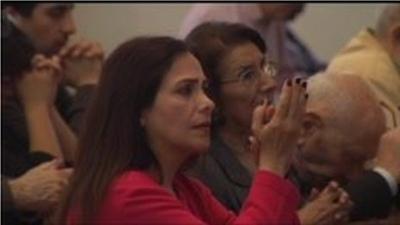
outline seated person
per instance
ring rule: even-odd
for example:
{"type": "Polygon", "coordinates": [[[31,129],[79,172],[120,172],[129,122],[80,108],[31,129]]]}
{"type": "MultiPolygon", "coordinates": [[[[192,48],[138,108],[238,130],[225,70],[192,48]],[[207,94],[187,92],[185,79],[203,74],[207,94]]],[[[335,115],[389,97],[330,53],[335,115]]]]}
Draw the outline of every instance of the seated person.
{"type": "MultiPolygon", "coordinates": [[[[1,144],[2,152],[2,171],[3,187],[10,189],[11,193],[17,193],[12,190],[15,185],[4,187],[25,176],[24,174],[32,169],[43,176],[48,173],[33,169],[40,164],[55,158],[71,163],[73,162],[77,143],[75,132],[80,124],[82,115],[96,83],[102,60],[102,50],[97,44],[86,42],[79,42],[66,46],[68,37],[75,32],[75,25],[71,14],[73,8],[72,4],[55,3],[49,4],[33,2],[27,3],[10,2],[2,4],[2,78],[1,126],[3,131],[1,144]],[[74,97],[67,92],[65,82],[78,91],[74,97]]],[[[12,211],[2,211],[2,222],[6,224],[21,224],[20,210],[12,211]]],[[[50,179],[50,173],[48,181],[67,180],[67,178],[50,179]]],[[[42,184],[31,183],[37,187],[42,184]]],[[[25,196],[31,195],[27,192],[25,196]]]]}
{"type": "MultiPolygon", "coordinates": [[[[322,187],[329,181],[333,179],[345,186],[356,205],[352,215],[353,219],[372,217],[385,217],[393,197],[396,193],[396,181],[399,171],[392,170],[390,167],[384,166],[392,175],[389,182],[385,182],[387,172],[380,172],[385,168],[368,168],[373,170],[366,170],[366,163],[376,156],[381,136],[385,131],[385,121],[383,113],[376,98],[365,83],[355,75],[327,74],[322,73],[312,77],[308,81],[308,92],[309,96],[303,121],[303,131],[298,143],[298,154],[296,154],[296,171],[306,180],[316,186],[322,187]],[[364,192],[369,188],[379,190],[372,195],[364,192]],[[359,197],[360,193],[364,193],[363,197],[359,197]],[[391,186],[393,182],[394,186],[391,191],[391,186]]],[[[392,160],[399,162],[399,158],[394,157],[392,160]]]]}
{"type": "Polygon", "coordinates": [[[347,73],[340,73],[342,71],[350,72],[366,81],[369,86],[379,100],[386,117],[386,125],[388,129],[400,126],[400,43],[399,39],[400,33],[400,4],[390,4],[384,8],[380,16],[375,29],[368,28],[363,30],[352,39],[333,59],[329,64],[328,71],[336,72],[343,75],[347,73]]]}
{"type": "MultiPolygon", "coordinates": [[[[251,128],[252,114],[255,107],[264,101],[273,102],[277,83],[273,80],[273,75],[276,71],[274,65],[266,60],[268,56],[267,47],[257,32],[243,25],[220,22],[210,22],[198,26],[187,36],[186,41],[194,55],[199,59],[205,74],[208,78],[210,95],[217,107],[213,116],[213,124],[211,136],[211,149],[205,157],[199,160],[193,174],[204,182],[224,205],[239,213],[245,200],[248,195],[257,166],[254,157],[254,152],[249,151],[248,139],[252,134],[251,128]]],[[[333,201],[321,201],[317,204],[319,208],[323,205],[327,211],[341,211],[340,207],[333,209],[333,201]]],[[[299,213],[302,224],[312,224],[316,221],[308,221],[309,214],[303,211],[299,213]]],[[[333,188],[332,191],[321,192],[327,195],[343,195],[339,189],[333,188]]],[[[289,81],[303,86],[304,91],[306,84],[302,79],[289,81]]],[[[327,213],[325,218],[311,218],[317,220],[329,220],[334,217],[327,213]]],[[[325,199],[325,195],[316,199],[325,199]]],[[[342,207],[347,208],[344,203],[342,207]]],[[[303,101],[307,97],[303,96],[303,101]]]]}
{"type": "Polygon", "coordinates": [[[210,144],[211,115],[215,105],[207,96],[203,88],[207,87],[207,80],[198,61],[189,51],[184,42],[168,37],[143,37],[128,41],[118,47],[105,62],[96,97],[88,113],[87,122],[80,141],[78,158],[70,186],[60,213],[58,224],[78,224],[82,223],[105,224],[161,224],[165,223],[186,224],[300,224],[295,212],[299,197],[294,186],[283,177],[288,168],[300,125],[299,114],[303,113],[305,90],[297,83],[285,83],[282,100],[272,117],[270,107],[261,104],[254,110],[254,135],[260,140],[274,140],[260,142],[258,167],[247,201],[240,214],[236,216],[220,204],[206,187],[198,181],[184,175],[183,171],[200,154],[207,152],[210,144]]]}

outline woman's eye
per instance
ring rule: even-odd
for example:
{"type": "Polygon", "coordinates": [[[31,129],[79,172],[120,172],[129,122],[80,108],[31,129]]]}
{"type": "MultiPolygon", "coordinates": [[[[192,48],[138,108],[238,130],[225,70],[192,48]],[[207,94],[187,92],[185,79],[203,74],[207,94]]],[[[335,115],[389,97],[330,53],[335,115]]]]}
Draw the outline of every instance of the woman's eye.
{"type": "Polygon", "coordinates": [[[186,84],[188,85],[185,85],[178,90],[179,93],[185,96],[187,96],[191,95],[194,89],[194,86],[190,84],[186,84]]]}
{"type": "Polygon", "coordinates": [[[239,78],[242,80],[253,80],[256,76],[257,73],[253,70],[250,70],[246,71],[242,71],[244,72],[240,73],[239,78]]]}

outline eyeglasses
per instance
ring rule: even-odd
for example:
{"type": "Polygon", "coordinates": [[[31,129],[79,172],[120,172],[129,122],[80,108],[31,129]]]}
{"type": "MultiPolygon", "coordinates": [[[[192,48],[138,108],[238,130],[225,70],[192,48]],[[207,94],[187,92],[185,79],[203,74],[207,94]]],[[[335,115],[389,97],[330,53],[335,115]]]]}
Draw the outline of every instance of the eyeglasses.
{"type": "Polygon", "coordinates": [[[262,69],[254,67],[255,66],[243,66],[238,73],[236,77],[232,78],[223,79],[220,81],[222,84],[235,82],[239,82],[244,85],[254,84],[255,82],[260,80],[262,76],[269,76],[273,78],[276,76],[278,69],[277,63],[276,63],[272,61],[268,61],[262,69]]]}

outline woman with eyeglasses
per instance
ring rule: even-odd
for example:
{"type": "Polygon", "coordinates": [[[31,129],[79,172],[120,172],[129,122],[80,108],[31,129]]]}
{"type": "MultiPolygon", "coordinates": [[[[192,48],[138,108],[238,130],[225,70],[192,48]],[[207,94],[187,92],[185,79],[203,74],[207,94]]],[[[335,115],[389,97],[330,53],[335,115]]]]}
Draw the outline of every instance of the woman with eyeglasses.
{"type": "MultiPolygon", "coordinates": [[[[214,194],[223,204],[237,213],[241,211],[248,194],[258,167],[257,160],[254,159],[254,154],[257,150],[258,140],[252,136],[252,112],[260,104],[271,104],[274,100],[277,93],[277,85],[274,78],[278,66],[267,60],[267,48],[263,40],[257,32],[244,25],[220,22],[208,22],[200,25],[191,31],[185,40],[193,54],[199,59],[205,75],[209,82],[209,96],[215,102],[210,151],[196,163],[196,167],[190,172],[201,180],[212,190],[214,194]]],[[[301,222],[305,224],[319,224],[319,222],[335,221],[331,215],[341,208],[331,204],[331,199],[341,196],[346,199],[346,194],[335,183],[331,183],[321,193],[316,200],[312,202],[299,213],[301,222]]],[[[300,87],[304,93],[301,97],[305,103],[307,97],[305,93],[306,87],[306,81],[300,78],[288,80],[285,85],[294,85],[300,87]]],[[[281,168],[279,176],[284,177],[287,173],[290,165],[276,165],[271,162],[271,168],[281,168]]],[[[287,137],[287,148],[295,149],[296,137],[295,132],[287,137]]],[[[293,121],[289,126],[295,126],[297,122],[293,121]]]]}

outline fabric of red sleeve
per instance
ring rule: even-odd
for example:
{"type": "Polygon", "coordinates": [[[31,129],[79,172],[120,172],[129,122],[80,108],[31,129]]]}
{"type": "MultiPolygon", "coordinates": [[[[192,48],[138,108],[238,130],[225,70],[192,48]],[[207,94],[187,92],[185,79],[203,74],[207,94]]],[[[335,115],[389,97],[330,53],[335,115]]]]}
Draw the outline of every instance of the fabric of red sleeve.
{"type": "MultiPolygon", "coordinates": [[[[205,224],[214,224],[218,225],[227,224],[299,224],[296,214],[296,208],[298,200],[298,195],[296,190],[292,184],[280,177],[266,171],[260,171],[256,174],[253,185],[247,200],[240,214],[236,216],[215,199],[208,188],[196,180],[180,176],[175,186],[178,196],[174,196],[144,173],[135,171],[114,183],[99,212],[91,223],[100,225],[111,224],[174,224],[178,225],[205,224]]],[[[69,224],[74,224],[79,215],[70,213],[69,224]]]]}

